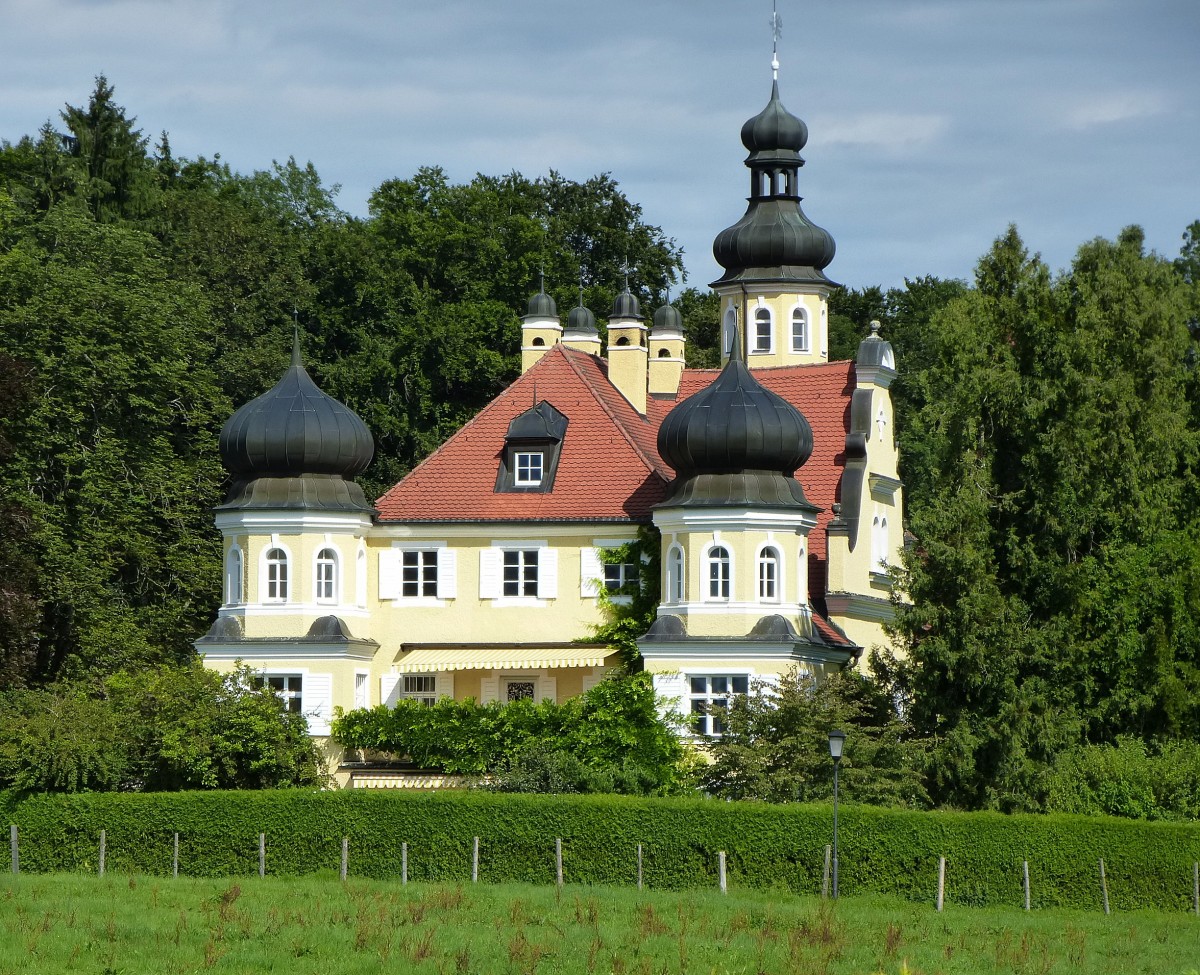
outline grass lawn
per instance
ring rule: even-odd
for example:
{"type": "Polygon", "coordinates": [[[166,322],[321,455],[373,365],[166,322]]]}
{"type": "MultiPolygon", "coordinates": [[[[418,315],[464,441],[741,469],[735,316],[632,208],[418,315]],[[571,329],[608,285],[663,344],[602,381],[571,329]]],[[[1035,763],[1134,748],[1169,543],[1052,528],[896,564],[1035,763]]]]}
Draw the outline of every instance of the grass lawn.
{"type": "Polygon", "coordinates": [[[1200,917],[1151,913],[1120,914],[949,908],[940,916],[932,907],[878,897],[844,898],[835,906],[815,898],[757,892],[643,892],[603,888],[409,884],[352,880],[344,884],[335,877],[210,879],[25,874],[0,880],[0,975],[12,973],[289,973],[323,975],[388,971],[424,973],[820,973],[856,975],[957,973],[1200,974],[1200,917]]]}

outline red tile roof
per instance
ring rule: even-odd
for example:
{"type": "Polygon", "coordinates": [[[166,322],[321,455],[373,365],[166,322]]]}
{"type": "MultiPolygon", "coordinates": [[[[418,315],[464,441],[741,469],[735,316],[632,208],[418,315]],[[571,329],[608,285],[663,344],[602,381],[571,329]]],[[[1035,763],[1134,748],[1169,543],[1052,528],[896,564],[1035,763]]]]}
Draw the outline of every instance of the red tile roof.
{"type": "MultiPolygon", "coordinates": [[[[657,428],[673,406],[715,380],[719,370],[684,370],[677,398],[650,400],[647,417],[641,417],[608,380],[606,360],[558,345],[376,502],[380,521],[649,521],[651,507],[663,498],[674,473],[659,457],[656,447],[657,428]],[[544,399],[569,418],[553,490],[546,493],[496,493],[494,489],[508,425],[515,417],[544,399]]],[[[838,490],[854,375],[852,362],[754,369],[759,381],[800,408],[814,429],[813,457],[796,473],[809,500],[823,509],[810,542],[811,555],[822,561],[825,554],[825,529],[838,490]]]]}

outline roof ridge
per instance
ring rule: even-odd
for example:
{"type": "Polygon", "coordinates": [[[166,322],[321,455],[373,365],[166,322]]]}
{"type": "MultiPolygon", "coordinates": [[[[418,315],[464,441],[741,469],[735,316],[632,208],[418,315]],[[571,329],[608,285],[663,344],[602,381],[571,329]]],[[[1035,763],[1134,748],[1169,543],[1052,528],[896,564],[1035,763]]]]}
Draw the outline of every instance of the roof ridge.
{"type": "MultiPolygon", "coordinates": [[[[567,362],[604,412],[621,433],[625,440],[648,467],[652,471],[662,478],[664,482],[669,482],[672,478],[664,474],[665,465],[660,458],[658,464],[651,458],[626,428],[623,419],[617,416],[582,373],[574,361],[572,356],[563,351],[567,362]]],[[[604,377],[616,393],[620,392],[611,382],[605,373],[604,377]]]]}
{"type": "Polygon", "coordinates": [[[503,397],[527,375],[531,374],[537,367],[556,351],[563,348],[557,344],[530,369],[520,374],[464,424],[439,443],[436,449],[421,460],[390,487],[374,503],[376,507],[401,484],[417,473],[425,466],[433,461],[456,440],[499,404],[503,397]]]}

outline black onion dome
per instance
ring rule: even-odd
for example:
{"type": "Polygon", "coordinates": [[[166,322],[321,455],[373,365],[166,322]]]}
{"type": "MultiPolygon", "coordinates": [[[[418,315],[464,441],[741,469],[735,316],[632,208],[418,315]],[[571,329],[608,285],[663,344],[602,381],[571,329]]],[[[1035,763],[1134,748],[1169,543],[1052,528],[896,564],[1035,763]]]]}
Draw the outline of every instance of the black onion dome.
{"type": "Polygon", "coordinates": [[[238,478],[293,477],[309,474],[336,475],[349,478],[364,471],[372,460],[374,448],[372,434],[357,414],[319,389],[301,364],[298,339],[294,344],[291,365],[274,388],[238,409],[221,429],[219,446],[224,466],[238,478]]]}
{"type": "Polygon", "coordinates": [[[812,429],[802,413],[781,397],[762,386],[737,355],[731,358],[715,381],[673,408],[660,426],[657,442],[659,454],[683,479],[708,474],[732,474],[757,471],[791,475],[808,460],[813,448],[812,429]]]}
{"type": "Polygon", "coordinates": [[[744,123],[741,130],[741,140],[746,149],[752,153],[780,150],[801,151],[807,142],[808,136],[807,126],[803,121],[786,110],[779,97],[778,84],[776,80],[772,86],[771,98],[766,107],[758,114],[744,123]]]}
{"type": "Polygon", "coordinates": [[[637,298],[627,288],[615,298],[613,307],[608,319],[634,319],[641,320],[640,305],[637,298]]]}
{"type": "Polygon", "coordinates": [[[543,291],[531,296],[528,302],[526,318],[557,318],[557,309],[553,298],[543,291]]]}
{"type": "Polygon", "coordinates": [[[586,334],[590,336],[598,336],[595,317],[591,310],[581,303],[569,311],[567,329],[572,332],[586,334]]]}
{"type": "Polygon", "coordinates": [[[657,332],[669,330],[683,331],[683,321],[681,313],[675,306],[668,304],[657,308],[653,317],[653,330],[657,332]]]}

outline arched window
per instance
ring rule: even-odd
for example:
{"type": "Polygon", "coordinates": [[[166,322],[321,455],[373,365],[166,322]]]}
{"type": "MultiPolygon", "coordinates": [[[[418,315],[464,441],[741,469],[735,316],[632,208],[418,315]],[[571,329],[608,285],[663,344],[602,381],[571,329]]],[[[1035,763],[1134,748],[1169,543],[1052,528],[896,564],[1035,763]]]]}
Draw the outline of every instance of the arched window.
{"type": "Polygon", "coordinates": [[[722,334],[722,346],[720,351],[722,356],[726,356],[730,354],[734,343],[736,323],[736,313],[732,307],[726,311],[722,334]]]}
{"type": "Polygon", "coordinates": [[[729,551],[723,546],[717,545],[710,549],[707,556],[708,568],[708,594],[710,599],[717,600],[729,600],[731,592],[731,560],[729,551]]]}
{"type": "Polygon", "coordinates": [[[876,515],[873,520],[872,529],[872,572],[887,572],[888,550],[888,524],[886,515],[876,515]]]}
{"type": "Polygon", "coordinates": [[[776,549],[767,547],[760,552],[758,560],[758,595],[759,601],[768,602],[777,602],[780,598],[780,581],[779,577],[780,563],[779,555],[776,549]]]}
{"type": "Polygon", "coordinates": [[[661,348],[656,355],[660,358],[670,358],[670,351],[666,348],[661,348]]]}
{"type": "Polygon", "coordinates": [[[792,312],[791,334],[792,352],[808,352],[810,348],[810,341],[808,317],[805,308],[798,307],[792,312]]]}
{"type": "Polygon", "coordinates": [[[752,351],[758,353],[769,353],[772,349],[772,325],[770,309],[761,307],[756,310],[755,317],[755,330],[752,351]]]}
{"type": "Polygon", "coordinates": [[[367,556],[365,551],[360,548],[357,558],[355,583],[356,581],[356,602],[359,607],[365,608],[367,603],[367,556]]]}
{"type": "Polygon", "coordinates": [[[326,603],[336,602],[338,595],[338,556],[335,549],[327,547],[319,551],[316,558],[315,597],[317,602],[326,603]]]}
{"type": "Polygon", "coordinates": [[[228,552],[226,558],[225,601],[227,605],[235,605],[244,601],[244,582],[243,559],[241,550],[235,544],[228,552]]]}
{"type": "Polygon", "coordinates": [[[545,343],[544,339],[540,337],[535,337],[532,341],[532,346],[537,347],[544,347],[545,343]]]}
{"type": "Polygon", "coordinates": [[[266,602],[286,602],[288,598],[288,556],[283,549],[276,547],[268,550],[265,555],[266,581],[266,602]]]}
{"type": "Polygon", "coordinates": [[[667,590],[668,601],[677,603],[682,601],[684,597],[684,577],[683,554],[682,550],[677,544],[669,549],[667,564],[668,579],[667,590]]]}
{"type": "Polygon", "coordinates": [[[630,339],[626,336],[622,336],[614,343],[619,347],[625,347],[630,345],[630,339]]]}

